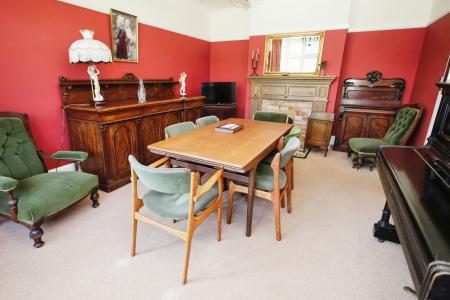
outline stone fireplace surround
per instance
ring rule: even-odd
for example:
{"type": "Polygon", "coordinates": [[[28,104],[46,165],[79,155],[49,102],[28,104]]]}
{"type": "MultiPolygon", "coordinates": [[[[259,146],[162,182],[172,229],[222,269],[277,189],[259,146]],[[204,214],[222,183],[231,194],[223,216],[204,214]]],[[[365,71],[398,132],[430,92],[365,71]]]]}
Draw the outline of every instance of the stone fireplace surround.
{"type": "Polygon", "coordinates": [[[306,149],[304,143],[308,120],[309,115],[313,112],[318,112],[325,111],[328,100],[328,96],[330,84],[336,79],[332,76],[303,77],[295,76],[252,76],[248,78],[252,83],[251,106],[251,115],[257,111],[263,111],[286,112],[292,118],[294,125],[299,126],[302,130],[300,140],[301,142],[299,150],[295,155],[302,156],[306,149]]]}

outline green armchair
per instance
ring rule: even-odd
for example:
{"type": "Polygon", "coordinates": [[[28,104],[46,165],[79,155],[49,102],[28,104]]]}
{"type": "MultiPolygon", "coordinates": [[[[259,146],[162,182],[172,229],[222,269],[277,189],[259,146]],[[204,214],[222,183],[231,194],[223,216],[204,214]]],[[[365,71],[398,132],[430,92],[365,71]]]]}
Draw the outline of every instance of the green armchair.
{"type": "Polygon", "coordinates": [[[49,218],[60,212],[89,195],[93,203],[93,207],[98,207],[98,179],[96,175],[80,172],[56,172],[48,173],[42,159],[70,160],[75,162],[78,170],[79,164],[87,158],[87,153],[75,151],[59,151],[50,156],[45,156],[36,150],[35,145],[28,122],[28,118],[26,114],[7,112],[0,112],[0,217],[4,217],[30,228],[30,238],[34,240],[34,247],[38,248],[45,244],[42,240],[43,231],[40,226],[49,218]]]}
{"type": "Polygon", "coordinates": [[[357,167],[358,171],[364,162],[369,163],[370,169],[372,172],[374,165],[376,155],[380,146],[387,145],[405,145],[414,131],[423,112],[423,107],[417,104],[405,105],[398,112],[394,122],[388,130],[383,138],[384,139],[366,138],[349,138],[348,157],[352,158],[353,168],[357,167]]]}
{"type": "Polygon", "coordinates": [[[196,119],[195,124],[196,122],[197,127],[200,128],[208,126],[219,122],[220,121],[218,117],[214,115],[209,115],[211,116],[207,116],[196,119]]]}

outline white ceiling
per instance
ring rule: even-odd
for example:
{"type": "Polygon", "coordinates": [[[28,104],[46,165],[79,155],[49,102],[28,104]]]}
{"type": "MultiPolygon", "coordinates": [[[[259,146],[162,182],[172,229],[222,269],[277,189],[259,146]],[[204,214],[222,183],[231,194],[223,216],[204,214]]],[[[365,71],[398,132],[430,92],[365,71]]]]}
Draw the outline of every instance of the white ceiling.
{"type": "Polygon", "coordinates": [[[229,0],[192,0],[212,10],[215,10],[228,8],[232,6],[229,0]]]}

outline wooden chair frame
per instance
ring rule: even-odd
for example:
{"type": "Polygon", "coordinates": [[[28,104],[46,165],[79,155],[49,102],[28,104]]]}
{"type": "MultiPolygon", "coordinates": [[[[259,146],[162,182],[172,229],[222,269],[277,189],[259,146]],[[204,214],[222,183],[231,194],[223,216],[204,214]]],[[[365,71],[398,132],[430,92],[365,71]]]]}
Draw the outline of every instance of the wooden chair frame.
{"type": "MultiPolygon", "coordinates": [[[[271,165],[274,175],[274,187],[271,192],[263,190],[255,189],[255,196],[272,202],[274,215],[276,239],[277,241],[281,241],[281,208],[285,198],[287,201],[287,212],[292,213],[292,190],[293,186],[291,182],[293,169],[293,160],[291,159],[285,169],[286,171],[287,181],[284,187],[280,190],[279,184],[280,168],[280,160],[281,156],[278,152],[272,161],[271,165]]],[[[248,194],[248,186],[239,185],[231,181],[229,184],[228,195],[227,224],[231,224],[232,219],[233,201],[234,192],[248,194]]],[[[283,143],[282,139],[280,139],[279,145],[283,143]]]]}
{"type": "MultiPolygon", "coordinates": [[[[182,231],[158,222],[140,213],[139,210],[144,204],[142,199],[138,197],[137,186],[138,177],[132,167],[131,169],[132,197],[133,201],[132,218],[132,239],[131,256],[135,257],[136,251],[136,241],[137,221],[153,225],[176,236],[186,242],[186,247],[184,259],[184,267],[182,279],[182,284],[186,284],[188,271],[190,252],[193,234],[196,228],[213,212],[218,211],[217,236],[217,240],[221,241],[222,200],[223,190],[223,169],[218,170],[213,176],[208,179],[204,185],[199,188],[200,176],[199,172],[191,172],[190,198],[189,205],[189,210],[187,222],[187,231],[182,231]],[[213,200],[207,208],[195,216],[195,204],[201,196],[213,187],[217,182],[219,193],[215,200],[213,200]]],[[[171,166],[168,156],[161,159],[149,165],[149,167],[156,168],[163,165],[169,169],[171,166]]]]}
{"type": "MultiPolygon", "coordinates": [[[[403,108],[408,107],[417,109],[418,112],[413,122],[403,137],[398,145],[403,147],[407,143],[414,131],[417,126],[420,119],[423,113],[424,107],[419,104],[408,104],[401,107],[403,108]]],[[[363,163],[364,157],[369,157],[376,158],[377,153],[358,152],[351,149],[349,144],[347,155],[350,159],[352,152],[357,153],[357,159],[353,161],[353,168],[360,170],[363,163]]],[[[369,167],[371,172],[375,164],[375,159],[369,167]]]]}

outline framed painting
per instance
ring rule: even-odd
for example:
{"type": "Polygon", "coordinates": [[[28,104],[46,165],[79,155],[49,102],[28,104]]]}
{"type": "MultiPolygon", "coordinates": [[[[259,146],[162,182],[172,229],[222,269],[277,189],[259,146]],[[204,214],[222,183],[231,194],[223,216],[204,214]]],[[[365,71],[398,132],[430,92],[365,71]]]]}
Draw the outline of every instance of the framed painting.
{"type": "Polygon", "coordinates": [[[450,83],[450,57],[449,55],[447,62],[444,73],[442,80],[442,82],[450,83]]]}
{"type": "Polygon", "coordinates": [[[112,51],[112,57],[113,61],[129,62],[138,63],[138,21],[137,16],[132,15],[112,9],[110,10],[111,22],[111,33],[112,43],[111,47],[112,51]]]}

